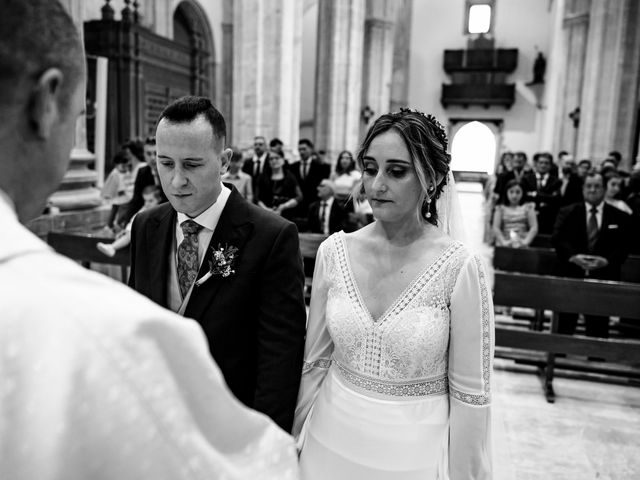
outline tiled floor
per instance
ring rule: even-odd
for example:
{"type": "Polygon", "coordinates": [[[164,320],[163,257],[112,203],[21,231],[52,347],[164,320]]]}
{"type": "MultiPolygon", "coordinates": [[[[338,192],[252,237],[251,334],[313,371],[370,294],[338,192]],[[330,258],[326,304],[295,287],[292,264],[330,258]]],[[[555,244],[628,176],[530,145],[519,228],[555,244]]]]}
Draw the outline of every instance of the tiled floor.
{"type": "MultiPolygon", "coordinates": [[[[494,378],[494,450],[495,480],[567,480],[604,479],[609,480],[640,479],[640,388],[558,377],[554,379],[556,403],[548,404],[542,392],[541,383],[533,368],[519,365],[510,360],[496,359],[494,378]]],[[[460,184],[458,189],[470,246],[484,257],[489,268],[491,264],[491,248],[483,244],[483,205],[479,185],[460,184]]]]}

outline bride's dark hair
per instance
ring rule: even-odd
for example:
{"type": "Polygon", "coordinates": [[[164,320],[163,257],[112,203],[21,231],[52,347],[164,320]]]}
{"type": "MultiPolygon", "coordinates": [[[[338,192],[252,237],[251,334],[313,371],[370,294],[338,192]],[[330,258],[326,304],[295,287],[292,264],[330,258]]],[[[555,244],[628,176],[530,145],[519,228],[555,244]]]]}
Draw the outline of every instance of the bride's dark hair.
{"type": "Polygon", "coordinates": [[[396,131],[404,141],[413,163],[416,174],[422,187],[422,196],[417,208],[417,214],[421,221],[425,221],[437,226],[438,215],[436,207],[436,201],[439,197],[447,181],[447,175],[451,158],[447,151],[447,138],[443,126],[431,115],[406,108],[402,108],[399,112],[388,113],[379,117],[369,129],[361,145],[357,155],[357,162],[359,169],[363,171],[363,158],[375,137],[390,130],[396,131]],[[435,190],[430,190],[430,185],[435,185],[435,190]]]}

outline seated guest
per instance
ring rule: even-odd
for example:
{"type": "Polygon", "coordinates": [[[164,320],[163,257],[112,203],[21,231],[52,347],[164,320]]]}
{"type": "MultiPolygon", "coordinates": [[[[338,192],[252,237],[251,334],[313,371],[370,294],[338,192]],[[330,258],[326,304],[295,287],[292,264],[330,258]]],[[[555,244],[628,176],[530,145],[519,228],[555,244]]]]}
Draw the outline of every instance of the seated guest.
{"type": "MultiPolygon", "coordinates": [[[[559,212],[552,237],[552,242],[556,250],[559,262],[557,272],[561,276],[580,278],[586,277],[609,280],[619,280],[621,266],[628,254],[631,231],[630,216],[605,202],[605,185],[601,173],[591,172],[585,178],[583,189],[584,203],[579,203],[562,208],[559,212]]],[[[608,317],[585,315],[586,335],[596,337],[608,337],[608,317]]],[[[577,322],[578,314],[560,313],[559,333],[574,334],[577,322]]]]}
{"type": "Polygon", "coordinates": [[[553,163],[552,157],[550,153],[544,152],[534,154],[534,161],[536,181],[536,191],[530,192],[530,196],[533,197],[536,207],[539,233],[548,234],[552,232],[559,201],[560,194],[560,190],[562,183],[555,175],[551,173],[551,167],[553,163]]]}
{"type": "Polygon", "coordinates": [[[143,191],[144,205],[131,219],[123,231],[118,234],[115,241],[110,244],[100,242],[96,244],[97,249],[109,257],[114,257],[117,251],[130,245],[131,241],[131,229],[134,218],[139,213],[158,205],[161,199],[161,192],[158,187],[149,185],[143,191]]]}
{"type": "Polygon", "coordinates": [[[345,229],[345,222],[347,214],[342,204],[334,198],[334,184],[329,180],[323,179],[318,187],[318,194],[319,200],[310,205],[307,227],[310,232],[317,233],[322,233],[328,235],[339,231],[345,229]]]}
{"type": "Polygon", "coordinates": [[[630,215],[633,213],[632,209],[624,201],[617,198],[621,190],[623,180],[622,177],[618,171],[612,168],[605,168],[601,173],[605,182],[605,202],[630,215]]]}
{"type": "Polygon", "coordinates": [[[259,206],[272,211],[286,218],[291,219],[295,208],[299,205],[302,200],[302,193],[300,187],[292,173],[284,169],[284,159],[280,154],[275,151],[270,151],[268,156],[270,165],[270,171],[262,174],[259,179],[258,184],[258,189],[256,196],[259,206]]]}
{"type": "Polygon", "coordinates": [[[249,202],[253,203],[253,198],[252,179],[250,175],[241,170],[244,161],[243,158],[242,153],[235,149],[233,151],[228,167],[228,171],[221,178],[223,182],[233,184],[240,194],[249,202]]]}
{"type": "Polygon", "coordinates": [[[512,170],[504,172],[498,175],[494,191],[498,196],[500,202],[507,203],[506,196],[506,186],[509,181],[514,180],[519,182],[523,190],[525,200],[529,200],[529,193],[536,191],[536,179],[535,175],[527,166],[527,155],[523,152],[517,152],[513,155],[512,162],[512,170]]]}
{"type": "Polygon", "coordinates": [[[568,155],[563,158],[560,163],[560,180],[561,184],[560,188],[559,207],[565,206],[583,201],[582,192],[582,179],[576,174],[576,165],[572,156],[568,155]]]}
{"type": "Polygon", "coordinates": [[[582,179],[584,179],[589,172],[591,171],[592,167],[592,162],[588,159],[584,159],[580,161],[579,160],[577,167],[577,175],[582,179]]]}
{"type": "Polygon", "coordinates": [[[114,167],[107,177],[101,191],[101,195],[108,203],[112,205],[112,209],[108,223],[109,228],[116,228],[115,224],[118,212],[122,208],[128,208],[128,205],[132,198],[134,185],[133,180],[133,175],[130,169],[130,164],[129,157],[124,151],[120,151],[114,156],[113,161],[114,167]]]}
{"type": "Polygon", "coordinates": [[[132,198],[127,207],[123,215],[119,215],[119,224],[123,226],[130,222],[131,218],[142,208],[144,201],[142,192],[148,186],[154,186],[158,187],[160,194],[160,203],[166,203],[167,199],[162,189],[157,171],[156,154],[156,142],[155,137],[151,136],[145,140],[143,148],[143,153],[146,164],[139,169],[135,178],[132,198]]]}
{"type": "Polygon", "coordinates": [[[351,152],[344,150],[339,155],[335,166],[335,170],[331,177],[334,187],[335,198],[343,205],[344,205],[350,196],[355,185],[361,179],[361,173],[357,170],[355,161],[351,152]]]}
{"type": "Polygon", "coordinates": [[[517,248],[529,246],[538,232],[538,225],[533,203],[523,203],[523,190],[521,184],[515,180],[511,180],[506,186],[506,193],[507,203],[503,203],[496,206],[493,221],[493,230],[496,241],[496,245],[517,248]]]}

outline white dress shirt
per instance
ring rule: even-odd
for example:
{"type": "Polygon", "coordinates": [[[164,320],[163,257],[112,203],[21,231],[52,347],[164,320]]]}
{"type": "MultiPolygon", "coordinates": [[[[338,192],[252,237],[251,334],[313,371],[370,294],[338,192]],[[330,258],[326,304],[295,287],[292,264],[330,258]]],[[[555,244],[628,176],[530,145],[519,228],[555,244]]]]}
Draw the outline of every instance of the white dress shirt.
{"type": "MultiPolygon", "coordinates": [[[[168,282],[168,306],[173,312],[178,312],[183,302],[178,281],[177,268],[177,246],[184,240],[184,235],[180,225],[186,220],[191,219],[203,227],[198,234],[198,262],[201,267],[207,249],[224,208],[232,191],[222,184],[221,191],[217,199],[210,207],[195,218],[190,218],[186,214],[178,212],[175,228],[175,238],[170,259],[168,282]]],[[[184,304],[186,304],[190,295],[190,290],[184,300],[184,304]]]]}
{"type": "Polygon", "coordinates": [[[252,161],[252,172],[255,173],[255,162],[259,160],[260,164],[258,175],[260,175],[264,170],[264,164],[266,160],[267,155],[267,151],[259,157],[256,155],[253,156],[252,161]]]}

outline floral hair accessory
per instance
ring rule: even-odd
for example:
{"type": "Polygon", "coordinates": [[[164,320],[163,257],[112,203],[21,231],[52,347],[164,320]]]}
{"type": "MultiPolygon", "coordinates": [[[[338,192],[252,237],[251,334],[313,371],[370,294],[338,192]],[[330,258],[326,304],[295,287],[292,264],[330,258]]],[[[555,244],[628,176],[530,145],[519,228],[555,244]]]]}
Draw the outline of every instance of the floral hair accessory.
{"type": "Polygon", "coordinates": [[[400,109],[400,113],[411,113],[420,115],[426,119],[429,124],[433,127],[435,134],[441,142],[445,151],[447,150],[448,142],[446,132],[444,127],[434,116],[430,114],[426,114],[420,111],[404,107],[400,109]]]}
{"type": "Polygon", "coordinates": [[[195,286],[200,286],[210,278],[213,276],[220,276],[225,278],[235,273],[233,268],[237,255],[236,256],[238,250],[236,247],[224,245],[224,247],[219,244],[216,248],[211,247],[212,253],[211,259],[209,261],[209,270],[205,275],[195,282],[195,286]]]}

